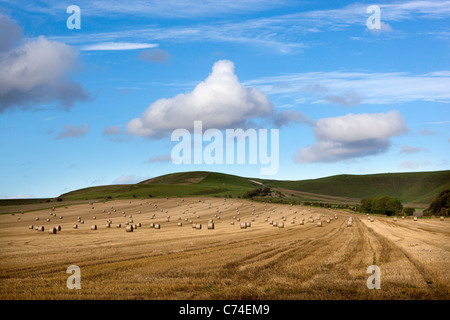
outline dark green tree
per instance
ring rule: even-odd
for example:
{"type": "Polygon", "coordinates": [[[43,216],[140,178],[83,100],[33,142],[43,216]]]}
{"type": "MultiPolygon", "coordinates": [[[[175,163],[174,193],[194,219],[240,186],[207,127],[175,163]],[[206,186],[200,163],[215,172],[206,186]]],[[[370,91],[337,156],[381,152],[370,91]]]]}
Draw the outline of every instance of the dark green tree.
{"type": "Polygon", "coordinates": [[[449,216],[450,214],[450,189],[446,189],[441,192],[440,193],[431,203],[429,207],[424,210],[424,215],[436,215],[449,216]]]}

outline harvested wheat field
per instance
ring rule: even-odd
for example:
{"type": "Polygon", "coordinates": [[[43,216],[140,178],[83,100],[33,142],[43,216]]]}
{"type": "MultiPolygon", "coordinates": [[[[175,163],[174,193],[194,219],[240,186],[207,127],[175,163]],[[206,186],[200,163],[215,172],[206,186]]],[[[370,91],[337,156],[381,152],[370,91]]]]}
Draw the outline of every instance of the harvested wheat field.
{"type": "Polygon", "coordinates": [[[238,199],[202,198],[109,201],[105,203],[81,204],[20,214],[0,216],[0,299],[450,299],[450,221],[436,219],[399,219],[395,223],[392,218],[374,217],[373,223],[367,217],[339,211],[297,206],[256,203],[238,199]],[[80,266],[81,274],[81,290],[69,290],[66,285],[67,277],[66,269],[72,265],[80,266]],[[368,290],[366,283],[369,276],[365,270],[375,263],[381,270],[381,290],[368,290]],[[47,232],[57,226],[56,234],[47,232]],[[44,231],[34,230],[39,226],[44,226],[44,231]],[[347,226],[350,216],[353,224],[347,226]]]}

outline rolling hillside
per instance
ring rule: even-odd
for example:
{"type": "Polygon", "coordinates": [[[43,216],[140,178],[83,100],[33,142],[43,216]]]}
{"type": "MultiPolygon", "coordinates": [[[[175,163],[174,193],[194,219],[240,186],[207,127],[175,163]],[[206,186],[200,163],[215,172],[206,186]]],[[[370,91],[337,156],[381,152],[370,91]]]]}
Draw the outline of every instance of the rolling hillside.
{"type": "Polygon", "coordinates": [[[439,171],[435,172],[394,173],[363,175],[340,175],[317,179],[296,181],[259,180],[271,187],[273,187],[332,196],[358,198],[386,195],[400,199],[402,202],[415,203],[430,203],[435,196],[441,191],[450,187],[450,171],[439,171]]]}
{"type": "Polygon", "coordinates": [[[260,187],[262,183],[273,189],[277,189],[288,195],[304,200],[314,200],[328,202],[347,202],[354,203],[365,197],[384,195],[398,198],[403,202],[421,204],[429,203],[440,191],[450,187],[450,171],[403,173],[394,173],[363,175],[340,175],[317,179],[294,181],[268,180],[248,178],[213,172],[195,171],[169,174],[157,177],[132,185],[111,185],[87,188],[74,191],[61,195],[64,200],[90,200],[112,198],[186,197],[191,196],[221,196],[230,195],[234,197],[241,196],[247,191],[260,187]]]}

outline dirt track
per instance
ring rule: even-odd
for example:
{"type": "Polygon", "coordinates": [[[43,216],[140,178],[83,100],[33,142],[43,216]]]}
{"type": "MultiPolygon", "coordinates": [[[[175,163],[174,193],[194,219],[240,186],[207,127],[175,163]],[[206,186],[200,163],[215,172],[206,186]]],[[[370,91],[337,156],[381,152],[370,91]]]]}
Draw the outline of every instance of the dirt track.
{"type": "Polygon", "coordinates": [[[261,204],[237,199],[198,198],[194,199],[164,199],[113,201],[105,203],[75,205],[54,210],[56,217],[50,216],[51,210],[0,216],[0,299],[450,299],[450,221],[424,219],[393,222],[391,218],[376,217],[374,222],[368,221],[366,217],[337,211],[298,206],[261,204]],[[366,268],[373,264],[379,265],[381,272],[381,290],[368,290],[366,268]],[[66,268],[71,265],[78,265],[81,270],[81,290],[68,290],[66,268]],[[48,227],[58,225],[62,227],[61,233],[53,234],[27,229],[30,224],[48,227]],[[132,219],[143,226],[132,233],[125,232],[125,222],[132,219]],[[251,228],[241,229],[234,216],[252,224],[251,228]],[[272,220],[279,223],[285,215],[284,228],[274,227],[264,220],[272,220]],[[203,225],[201,230],[194,229],[184,218],[203,225]],[[209,219],[215,220],[215,230],[208,230],[206,226],[209,219]],[[150,223],[161,223],[161,230],[150,229],[150,223]],[[347,219],[353,215],[353,227],[347,227],[347,219]],[[324,221],[335,214],[339,217],[328,223],[324,221]],[[317,227],[317,220],[320,215],[324,227],[317,227]],[[105,228],[107,218],[112,220],[111,228],[105,228]],[[313,224],[308,222],[311,214],[316,220],[313,224]],[[96,231],[89,229],[94,223],[99,227],[96,231]],[[85,224],[77,223],[77,217],[84,219],[85,224]],[[304,216],[305,225],[298,224],[304,216]],[[122,223],[122,228],[116,228],[116,223],[122,223]],[[78,229],[71,228],[76,222],[78,229]],[[295,215],[295,224],[290,224],[295,215]],[[182,221],[182,228],[176,225],[182,221]],[[165,221],[170,214],[170,222],[165,221]]]}

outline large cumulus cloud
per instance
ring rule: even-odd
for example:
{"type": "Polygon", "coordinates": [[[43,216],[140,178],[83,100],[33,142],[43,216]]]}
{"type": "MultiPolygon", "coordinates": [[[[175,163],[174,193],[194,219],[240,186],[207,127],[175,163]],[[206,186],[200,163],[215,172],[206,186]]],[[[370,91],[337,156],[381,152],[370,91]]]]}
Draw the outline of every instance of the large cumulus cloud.
{"type": "Polygon", "coordinates": [[[160,99],[152,103],[140,118],[135,118],[127,123],[127,134],[144,137],[155,137],[178,128],[192,129],[195,120],[203,120],[203,128],[231,128],[239,126],[245,126],[251,119],[272,116],[276,111],[266,95],[255,88],[245,87],[240,83],[234,72],[234,63],[228,60],[220,60],[215,63],[210,74],[205,81],[198,84],[191,92],[177,95],[171,98],[160,99]]]}
{"type": "Polygon", "coordinates": [[[81,84],[71,81],[67,73],[75,68],[77,62],[78,54],[76,50],[60,42],[47,40],[45,37],[41,36],[34,40],[21,39],[20,27],[14,22],[5,16],[0,14],[0,24],[7,29],[1,32],[12,32],[13,36],[0,36],[0,87],[0,113],[18,106],[23,109],[31,109],[42,103],[56,102],[60,106],[67,109],[73,106],[76,101],[86,101],[89,97],[89,93],[84,90],[81,84]]]}

